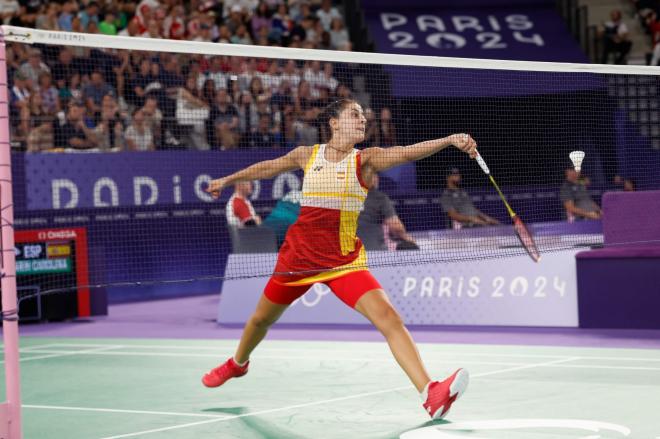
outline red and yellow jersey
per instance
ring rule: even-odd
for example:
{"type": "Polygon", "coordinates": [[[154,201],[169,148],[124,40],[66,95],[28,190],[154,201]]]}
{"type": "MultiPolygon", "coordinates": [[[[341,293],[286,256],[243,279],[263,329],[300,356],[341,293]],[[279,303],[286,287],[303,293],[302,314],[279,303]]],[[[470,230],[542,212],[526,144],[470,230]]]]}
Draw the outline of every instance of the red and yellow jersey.
{"type": "Polygon", "coordinates": [[[276,282],[288,285],[305,285],[335,278],[350,272],[367,269],[366,253],[357,235],[357,221],[367,195],[368,189],[360,177],[361,165],[360,152],[355,148],[341,162],[330,162],[325,159],[326,145],[314,145],[313,151],[305,167],[300,214],[297,221],[288,230],[285,241],[280,250],[274,276],[276,282]]]}

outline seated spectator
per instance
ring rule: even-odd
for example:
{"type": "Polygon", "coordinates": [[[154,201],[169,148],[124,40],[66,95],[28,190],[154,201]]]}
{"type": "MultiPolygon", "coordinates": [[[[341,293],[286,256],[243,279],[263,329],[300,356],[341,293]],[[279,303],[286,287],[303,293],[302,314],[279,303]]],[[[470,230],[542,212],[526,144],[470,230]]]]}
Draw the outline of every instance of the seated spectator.
{"type": "Polygon", "coordinates": [[[253,127],[257,127],[259,120],[259,113],[257,112],[257,108],[250,93],[246,91],[241,94],[238,102],[237,109],[239,124],[239,131],[246,136],[253,131],[253,127]]]}
{"type": "Polygon", "coordinates": [[[230,42],[234,44],[239,44],[250,45],[252,44],[252,40],[247,30],[246,26],[242,24],[237,29],[230,39],[230,42]]]}
{"type": "Polygon", "coordinates": [[[600,207],[594,202],[588,192],[584,182],[580,181],[578,172],[571,166],[565,170],[565,180],[560,189],[559,197],[565,209],[568,221],[572,222],[576,220],[589,219],[599,219],[601,215],[600,207]]]}
{"type": "Polygon", "coordinates": [[[358,226],[357,235],[366,243],[368,243],[369,249],[378,250],[388,250],[388,243],[391,242],[393,247],[397,249],[419,249],[414,240],[407,232],[404,225],[398,216],[392,201],[388,195],[378,189],[379,182],[379,178],[377,174],[372,174],[371,181],[367,183],[370,187],[363,209],[358,218],[358,226]]]}
{"type": "Polygon", "coordinates": [[[398,145],[395,126],[392,120],[392,115],[390,109],[387,107],[381,108],[379,125],[378,146],[385,147],[389,147],[398,145]]]}
{"type": "Polygon", "coordinates": [[[58,56],[58,62],[53,65],[52,75],[56,85],[60,90],[71,84],[71,78],[75,75],[80,75],[81,72],[79,66],[74,61],[74,56],[72,50],[67,47],[63,47],[58,56]]]}
{"type": "Polygon", "coordinates": [[[142,32],[140,30],[140,23],[136,16],[130,20],[125,28],[118,32],[118,35],[123,36],[140,36],[142,32]]]}
{"type": "Polygon", "coordinates": [[[247,147],[255,148],[259,147],[263,148],[267,148],[279,146],[280,139],[278,129],[272,126],[272,121],[270,115],[266,114],[260,114],[258,125],[255,130],[251,131],[248,135],[245,143],[247,147]]]}
{"type": "Polygon", "coordinates": [[[144,105],[147,86],[154,80],[151,74],[152,68],[152,62],[147,58],[143,58],[139,63],[138,71],[133,76],[129,83],[127,97],[128,97],[127,101],[133,105],[138,106],[144,105]]]}
{"type": "Polygon", "coordinates": [[[53,30],[57,31],[60,30],[58,19],[58,15],[60,14],[61,8],[60,4],[55,2],[49,2],[45,9],[42,8],[41,12],[37,16],[35,26],[38,29],[49,30],[53,30]]]}
{"type": "Polygon", "coordinates": [[[100,11],[99,4],[94,1],[90,1],[87,5],[83,10],[79,12],[77,17],[79,18],[81,27],[84,29],[88,29],[90,23],[99,24],[99,19],[98,15],[100,11]]]}
{"type": "Polygon", "coordinates": [[[276,235],[278,248],[283,244],[288,229],[298,218],[300,210],[300,204],[302,196],[301,192],[297,190],[290,190],[283,198],[278,201],[272,211],[263,221],[262,225],[270,228],[275,231],[276,235]]]}
{"type": "Polygon", "coordinates": [[[297,89],[301,80],[300,74],[299,74],[295,60],[288,60],[285,64],[281,73],[280,78],[281,84],[287,82],[292,89],[297,89]]]}
{"type": "Polygon", "coordinates": [[[627,25],[623,22],[620,10],[612,10],[610,16],[611,20],[605,23],[601,29],[599,29],[599,33],[603,41],[603,52],[601,60],[602,65],[608,63],[610,54],[615,54],[615,64],[625,64],[625,60],[632,47],[632,43],[629,39],[627,25]]]}
{"type": "Polygon", "coordinates": [[[210,107],[214,104],[216,92],[216,89],[214,81],[207,78],[201,86],[201,99],[210,107]]]}
{"type": "Polygon", "coordinates": [[[10,90],[10,104],[13,111],[20,112],[20,108],[26,106],[29,98],[32,93],[32,88],[25,74],[18,70],[14,75],[13,82],[14,84],[10,90]]]}
{"type": "Polygon", "coordinates": [[[374,112],[371,108],[367,107],[364,111],[364,115],[366,120],[366,126],[365,137],[362,143],[366,147],[377,146],[381,146],[378,142],[378,136],[380,128],[374,112]]]}
{"type": "Polygon", "coordinates": [[[295,95],[295,104],[296,110],[299,114],[303,112],[315,107],[315,99],[312,94],[312,89],[308,81],[303,80],[299,84],[297,92],[295,95]]]}
{"type": "Polygon", "coordinates": [[[265,92],[270,95],[278,92],[281,81],[281,77],[279,71],[279,62],[276,60],[272,60],[268,65],[267,71],[257,76],[261,79],[265,92]]]}
{"type": "Polygon", "coordinates": [[[116,17],[113,11],[106,12],[103,20],[99,23],[98,27],[101,34],[110,35],[117,35],[118,31],[115,23],[116,17]]]}
{"type": "Polygon", "coordinates": [[[196,79],[191,75],[186,82],[186,86],[179,89],[177,97],[177,108],[176,112],[177,122],[180,126],[185,126],[189,127],[186,146],[199,150],[209,150],[209,145],[206,140],[206,128],[210,113],[209,110],[210,106],[202,99],[199,91],[196,86],[196,79]]]}
{"type": "Polygon", "coordinates": [[[70,32],[72,31],[72,22],[73,18],[77,15],[78,11],[78,3],[74,0],[68,0],[63,3],[62,6],[60,15],[58,17],[58,25],[60,30],[70,32]]]}
{"type": "MultiPolygon", "coordinates": [[[[23,27],[33,27],[35,23],[36,19],[36,14],[33,8],[28,7],[27,5],[22,2],[19,2],[19,8],[17,12],[13,14],[9,17],[9,25],[23,27]],[[29,9],[33,9],[32,11],[29,9]]],[[[41,6],[41,2],[37,2],[37,6],[41,6]]]]}
{"type": "Polygon", "coordinates": [[[290,16],[296,23],[300,23],[305,17],[312,15],[312,12],[310,4],[308,1],[297,1],[293,2],[290,2],[289,6],[290,8],[290,16]]]}
{"type": "Polygon", "coordinates": [[[62,125],[56,124],[54,131],[55,146],[59,148],[70,148],[80,150],[92,149],[96,147],[96,136],[93,130],[89,128],[85,120],[85,107],[81,101],[74,101],[69,104],[65,122],[62,125]]]}
{"type": "Polygon", "coordinates": [[[212,31],[212,27],[208,24],[204,22],[200,22],[198,30],[196,36],[191,40],[202,42],[212,42],[213,40],[212,31]]]}
{"type": "Polygon", "coordinates": [[[154,140],[154,144],[157,148],[161,144],[162,136],[162,128],[163,114],[158,107],[158,99],[152,95],[147,95],[144,105],[142,108],[142,113],[144,117],[144,124],[151,130],[154,140]]]}
{"type": "Polygon", "coordinates": [[[272,38],[279,43],[286,46],[290,36],[290,32],[293,27],[293,21],[290,16],[287,4],[285,2],[281,2],[278,6],[275,14],[273,15],[272,20],[271,38],[272,38]]]}
{"type": "Polygon", "coordinates": [[[629,192],[633,192],[636,191],[636,184],[634,180],[629,178],[625,178],[623,182],[623,191],[629,192]]]}
{"type": "Polygon", "coordinates": [[[334,77],[333,73],[334,69],[333,64],[328,62],[323,65],[323,77],[322,75],[323,81],[319,88],[324,88],[328,90],[332,94],[334,94],[337,88],[338,84],[338,80],[334,77]]]}
{"type": "Polygon", "coordinates": [[[316,13],[322,26],[325,31],[330,31],[332,22],[335,19],[341,19],[341,15],[337,9],[332,6],[332,0],[322,0],[320,9],[316,13]]]}
{"type": "Polygon", "coordinates": [[[252,14],[258,6],[259,2],[258,0],[225,0],[223,3],[223,17],[229,17],[233,14],[248,15],[252,14]]]}
{"type": "Polygon", "coordinates": [[[74,100],[78,100],[82,101],[83,99],[81,76],[79,73],[75,73],[70,79],[69,77],[68,85],[66,85],[59,90],[59,96],[64,108],[70,101],[74,100]]]}
{"type": "Polygon", "coordinates": [[[32,93],[27,100],[27,104],[21,107],[20,116],[20,129],[18,134],[21,139],[25,139],[33,127],[33,119],[39,118],[43,118],[44,116],[51,115],[45,110],[43,100],[40,93],[32,93]]]}
{"type": "Polygon", "coordinates": [[[300,144],[305,145],[314,145],[319,142],[319,129],[316,125],[318,113],[317,109],[313,108],[309,108],[303,112],[301,118],[295,120],[294,125],[295,133],[295,137],[300,140],[300,144]]]}
{"type": "Polygon", "coordinates": [[[290,32],[290,36],[289,47],[301,47],[302,42],[307,40],[308,29],[312,30],[311,29],[313,22],[310,18],[306,17],[299,20],[294,19],[294,24],[290,32]]]}
{"type": "Polygon", "coordinates": [[[2,2],[0,2],[0,23],[7,25],[11,23],[12,18],[18,14],[21,6],[17,0],[5,0],[2,2]]]}
{"type": "Polygon", "coordinates": [[[251,181],[244,181],[234,185],[234,192],[227,203],[226,210],[227,226],[239,228],[260,225],[262,219],[256,213],[249,198],[253,190],[251,181]]]}
{"type": "Polygon", "coordinates": [[[321,63],[318,61],[311,61],[304,70],[303,77],[304,81],[308,83],[310,87],[311,95],[314,98],[318,98],[318,89],[326,86],[326,75],[322,69],[321,71],[321,63]]]}
{"type": "Polygon", "coordinates": [[[296,122],[295,115],[292,109],[283,111],[283,127],[282,132],[283,142],[283,146],[290,149],[294,148],[304,143],[298,135],[296,122]]]}
{"type": "Polygon", "coordinates": [[[320,40],[322,32],[324,31],[319,19],[314,15],[310,15],[301,20],[301,25],[305,33],[305,37],[302,41],[302,48],[316,48],[320,40]]]}
{"type": "Polygon", "coordinates": [[[97,137],[97,148],[102,151],[119,151],[123,149],[124,132],[126,124],[119,111],[119,107],[114,97],[110,95],[106,95],[103,99],[99,120],[94,130],[97,137]]]}
{"type": "Polygon", "coordinates": [[[38,87],[42,100],[43,107],[46,113],[50,114],[54,114],[60,111],[61,108],[59,95],[59,91],[52,83],[52,76],[48,73],[43,72],[39,77],[38,87]]]}
{"type": "Polygon", "coordinates": [[[198,81],[198,85],[200,89],[204,82],[208,81],[212,81],[215,87],[215,91],[221,88],[227,89],[227,75],[223,72],[222,67],[222,58],[218,56],[214,56],[211,60],[209,68],[205,75],[201,76],[198,81]]]}
{"type": "Polygon", "coordinates": [[[293,91],[291,86],[288,81],[281,81],[278,89],[272,97],[271,100],[272,105],[277,109],[281,111],[285,111],[288,107],[293,111],[295,104],[293,97],[293,91]]]}
{"type": "Polygon", "coordinates": [[[224,24],[228,27],[230,34],[234,34],[238,28],[240,26],[245,23],[244,19],[243,8],[240,4],[229,4],[234,2],[234,0],[223,1],[224,9],[223,16],[225,19],[224,24]]]}
{"type": "Polygon", "coordinates": [[[251,24],[252,34],[256,36],[261,34],[262,29],[266,29],[266,35],[270,33],[270,31],[272,24],[271,14],[267,3],[262,0],[259,3],[251,19],[251,24]]]}
{"type": "Polygon", "coordinates": [[[342,18],[334,18],[331,23],[331,27],[329,31],[331,48],[334,50],[344,50],[345,46],[350,45],[350,38],[348,32],[345,28],[342,18]]]}
{"type": "Polygon", "coordinates": [[[132,123],[126,130],[124,135],[128,150],[133,151],[151,151],[155,150],[155,147],[153,138],[153,134],[150,127],[146,125],[144,118],[144,113],[140,108],[133,111],[132,123]]]}
{"type": "Polygon", "coordinates": [[[32,128],[27,137],[27,152],[34,152],[32,153],[47,151],[53,149],[55,141],[54,134],[54,126],[55,120],[53,116],[43,116],[41,117],[37,117],[32,120],[32,128]]]}
{"type": "Polygon", "coordinates": [[[229,27],[223,24],[219,27],[218,32],[218,43],[222,43],[226,44],[231,43],[231,37],[232,35],[230,29],[229,31],[229,27]]]}
{"type": "Polygon", "coordinates": [[[28,61],[21,65],[20,71],[30,83],[34,86],[38,83],[39,75],[42,73],[50,73],[50,68],[43,62],[42,57],[41,51],[38,49],[30,49],[28,61]]]}
{"type": "Polygon", "coordinates": [[[471,227],[493,225],[499,224],[499,221],[485,214],[477,209],[472,202],[468,193],[460,187],[461,181],[461,176],[460,171],[456,168],[452,168],[447,175],[446,183],[446,187],[441,197],[441,203],[443,210],[451,221],[451,225],[453,229],[459,229],[463,227],[471,227]]]}
{"type": "Polygon", "coordinates": [[[248,91],[250,92],[255,101],[259,96],[266,94],[263,84],[262,80],[261,80],[260,76],[254,75],[251,80],[248,91]]]}
{"type": "Polygon", "coordinates": [[[99,113],[101,110],[101,106],[103,97],[109,94],[116,97],[116,94],[114,88],[106,82],[102,72],[97,69],[92,72],[91,76],[91,80],[89,84],[83,88],[83,97],[86,103],[88,110],[93,114],[99,113]]]}
{"type": "Polygon", "coordinates": [[[653,49],[651,58],[650,65],[654,66],[658,66],[660,62],[660,21],[655,11],[652,11],[647,14],[646,22],[646,26],[651,36],[652,47],[653,49]]]}
{"type": "Polygon", "coordinates": [[[216,95],[215,105],[210,110],[209,123],[213,126],[215,142],[211,144],[216,148],[223,150],[232,149],[237,147],[239,138],[238,125],[238,113],[235,107],[231,102],[231,98],[225,89],[219,89],[216,95]]]}
{"type": "Polygon", "coordinates": [[[186,18],[185,9],[183,5],[179,5],[172,7],[169,13],[163,23],[163,33],[166,38],[170,39],[181,40],[185,38],[186,28],[185,24],[186,18]]]}

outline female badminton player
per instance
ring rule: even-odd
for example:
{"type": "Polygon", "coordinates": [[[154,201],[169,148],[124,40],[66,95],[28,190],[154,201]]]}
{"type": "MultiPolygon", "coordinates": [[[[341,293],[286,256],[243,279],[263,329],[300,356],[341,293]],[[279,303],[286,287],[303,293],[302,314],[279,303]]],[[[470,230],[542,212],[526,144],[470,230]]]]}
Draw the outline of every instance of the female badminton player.
{"type": "Polygon", "coordinates": [[[354,145],[364,140],[366,121],[361,106],[353,100],[343,99],[330,104],[323,112],[332,136],[327,144],[298,147],[280,158],[257,163],[228,176],[211,181],[206,191],[217,199],[224,188],[237,182],[271,178],[281,173],[298,169],[304,170],[300,216],[289,229],[279,252],[275,270],[268,282],[253,314],[247,322],[234,356],[202,377],[206,387],[218,387],[230,379],[247,374],[251,353],[290,304],[305,293],[313,283],[323,282],[346,304],[362,314],[383,334],[396,360],[420,393],[424,408],[432,418],[439,419],[445,416],[453,403],[467,388],[469,376],[466,370],[459,369],[443,381],[433,381],[426,370],[410,334],[379,283],[368,270],[365,250],[356,234],[358,215],[362,209],[373,173],[427,157],[451,145],[476,158],[476,141],[466,134],[456,134],[403,147],[356,149],[354,145]]]}

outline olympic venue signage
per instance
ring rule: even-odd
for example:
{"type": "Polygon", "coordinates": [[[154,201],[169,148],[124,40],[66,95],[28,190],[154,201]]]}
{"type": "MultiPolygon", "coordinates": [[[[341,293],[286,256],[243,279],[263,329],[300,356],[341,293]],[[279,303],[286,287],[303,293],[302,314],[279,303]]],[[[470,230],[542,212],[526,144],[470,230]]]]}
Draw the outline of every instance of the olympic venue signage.
{"type": "Polygon", "coordinates": [[[552,2],[533,5],[506,5],[493,6],[486,3],[471,5],[475,1],[454,2],[414,1],[414,8],[408,4],[366,0],[364,4],[366,20],[379,52],[456,57],[542,61],[586,62],[586,57],[570,34],[564,22],[556,11],[552,2]]]}
{"type": "MultiPolygon", "coordinates": [[[[444,263],[418,263],[428,258],[421,252],[405,252],[403,265],[375,267],[371,269],[406,322],[412,325],[484,325],[578,327],[577,292],[574,256],[577,251],[572,250],[545,254],[538,265],[525,256],[444,263]]],[[[370,324],[366,319],[345,305],[323,284],[314,284],[306,294],[295,302],[279,320],[284,323],[318,324],[370,324]]],[[[267,278],[227,279],[223,284],[219,307],[218,322],[226,324],[243,324],[251,314],[267,282],[267,278]]],[[[231,278],[232,274],[243,274],[246,263],[258,266],[275,265],[275,255],[229,255],[226,275],[231,278]]],[[[393,255],[369,252],[369,258],[373,261],[393,255]]]]}

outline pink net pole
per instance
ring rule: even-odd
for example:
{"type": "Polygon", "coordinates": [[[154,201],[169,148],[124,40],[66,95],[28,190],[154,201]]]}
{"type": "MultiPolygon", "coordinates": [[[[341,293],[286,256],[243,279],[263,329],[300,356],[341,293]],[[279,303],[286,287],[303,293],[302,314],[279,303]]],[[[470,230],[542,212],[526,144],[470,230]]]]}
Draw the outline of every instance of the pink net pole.
{"type": "Polygon", "coordinates": [[[8,439],[22,439],[19,352],[18,320],[15,256],[14,251],[13,208],[11,165],[11,151],[9,129],[9,104],[5,42],[0,34],[0,210],[2,252],[0,256],[2,278],[1,282],[2,292],[2,307],[6,392],[6,413],[7,425],[1,427],[0,432],[6,429],[8,439]]]}

